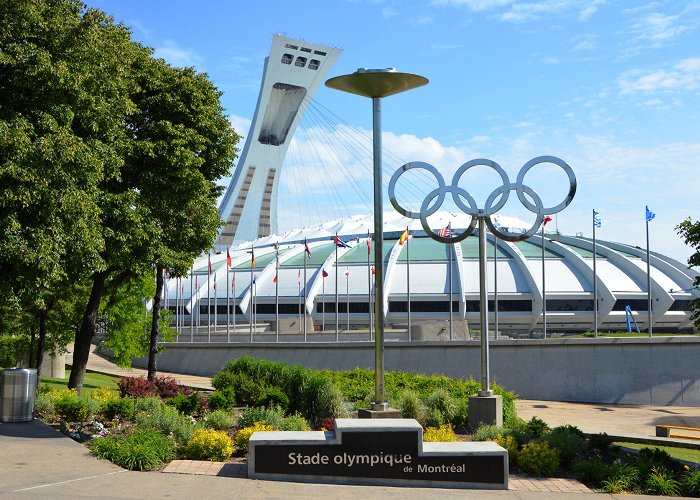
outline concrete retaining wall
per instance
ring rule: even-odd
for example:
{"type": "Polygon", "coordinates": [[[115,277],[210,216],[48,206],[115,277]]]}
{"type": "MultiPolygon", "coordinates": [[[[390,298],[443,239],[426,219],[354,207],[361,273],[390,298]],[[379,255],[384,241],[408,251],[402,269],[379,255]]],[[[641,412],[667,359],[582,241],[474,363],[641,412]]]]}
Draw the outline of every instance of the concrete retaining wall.
{"type": "MultiPolygon", "coordinates": [[[[491,379],[525,399],[556,400],[560,401],[689,406],[700,406],[700,337],[666,337],[659,338],[520,340],[491,341],[491,379]]],[[[230,360],[244,355],[302,365],[315,369],[347,370],[357,367],[372,369],[374,365],[374,344],[367,342],[343,343],[316,343],[195,344],[181,343],[168,345],[158,358],[159,370],[204,375],[213,375],[230,360]]],[[[386,342],[385,347],[385,369],[430,374],[443,374],[453,377],[480,379],[480,349],[478,341],[455,341],[451,342],[386,342]]],[[[146,367],[146,360],[135,361],[135,366],[146,367]]]]}

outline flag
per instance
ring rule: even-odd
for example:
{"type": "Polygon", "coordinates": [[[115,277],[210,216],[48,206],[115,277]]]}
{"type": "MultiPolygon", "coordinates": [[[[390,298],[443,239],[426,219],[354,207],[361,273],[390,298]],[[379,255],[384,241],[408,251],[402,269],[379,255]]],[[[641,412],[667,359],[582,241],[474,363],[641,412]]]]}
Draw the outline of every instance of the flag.
{"type": "Polygon", "coordinates": [[[232,265],[232,260],[230,255],[229,248],[227,248],[227,266],[230,268],[232,265]]]}
{"type": "Polygon", "coordinates": [[[399,245],[403,245],[406,242],[408,238],[408,226],[402,233],[400,236],[399,241],[399,245]]]}
{"type": "Polygon", "coordinates": [[[373,265],[371,268],[371,274],[374,275],[376,274],[375,269],[375,268],[373,265]]]}
{"type": "Polygon", "coordinates": [[[348,244],[339,238],[337,234],[335,236],[335,243],[338,247],[345,248],[351,248],[348,244]]]}
{"type": "Polygon", "coordinates": [[[216,292],[216,272],[214,272],[213,288],[216,292]]]}
{"type": "Polygon", "coordinates": [[[329,276],[329,275],[325,269],[322,269],[322,277],[325,278],[329,276]]]}
{"type": "Polygon", "coordinates": [[[253,278],[253,283],[255,286],[257,278],[257,273],[254,273],[253,278]]]}
{"type": "Polygon", "coordinates": [[[369,256],[371,253],[371,241],[370,237],[369,232],[368,232],[366,244],[367,244],[367,250],[369,256]]]}
{"type": "Polygon", "coordinates": [[[232,274],[231,288],[234,289],[235,287],[235,271],[233,275],[232,274]]]}
{"type": "Polygon", "coordinates": [[[308,257],[311,258],[311,254],[307,242],[305,238],[304,245],[304,249],[308,257]]]}
{"type": "Polygon", "coordinates": [[[208,255],[208,261],[209,275],[211,275],[213,270],[212,267],[211,261],[211,257],[212,256],[208,255]]]}
{"type": "Polygon", "coordinates": [[[196,274],[195,278],[195,282],[194,286],[195,290],[198,290],[198,277],[196,274]]]}
{"type": "Polygon", "coordinates": [[[302,271],[298,270],[298,286],[302,285],[301,284],[301,272],[302,271]]]}
{"type": "Polygon", "coordinates": [[[349,268],[346,268],[345,275],[347,277],[349,277],[349,268]]]}
{"type": "Polygon", "coordinates": [[[446,238],[451,236],[451,221],[445,228],[439,229],[438,228],[437,235],[437,236],[446,238]]]}
{"type": "Polygon", "coordinates": [[[553,220],[548,214],[544,219],[542,225],[542,226],[546,226],[547,223],[553,220]]]}
{"type": "Polygon", "coordinates": [[[595,227],[600,228],[601,228],[602,224],[601,217],[600,219],[599,213],[594,210],[593,211],[593,223],[595,227]]]}
{"type": "Polygon", "coordinates": [[[277,283],[277,276],[276,274],[273,278],[273,283],[277,283]]]}
{"type": "Polygon", "coordinates": [[[254,252],[254,248],[251,248],[251,266],[254,270],[255,268],[255,261],[254,252]]]}
{"type": "Polygon", "coordinates": [[[647,205],[646,210],[646,220],[647,222],[650,221],[655,218],[656,214],[650,211],[647,205]]]}

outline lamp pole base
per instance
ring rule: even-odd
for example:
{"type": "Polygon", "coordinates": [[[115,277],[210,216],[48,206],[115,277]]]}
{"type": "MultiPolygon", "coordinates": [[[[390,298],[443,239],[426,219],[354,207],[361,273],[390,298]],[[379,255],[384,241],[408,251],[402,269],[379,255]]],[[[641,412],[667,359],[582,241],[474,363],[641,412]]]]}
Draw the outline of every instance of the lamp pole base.
{"type": "MultiPolygon", "coordinates": [[[[483,396],[480,394],[469,398],[468,415],[468,422],[471,430],[475,430],[481,425],[492,425],[503,426],[503,405],[502,396],[498,395],[493,395],[483,396]]],[[[493,392],[491,391],[481,391],[484,392],[493,392]]]]}

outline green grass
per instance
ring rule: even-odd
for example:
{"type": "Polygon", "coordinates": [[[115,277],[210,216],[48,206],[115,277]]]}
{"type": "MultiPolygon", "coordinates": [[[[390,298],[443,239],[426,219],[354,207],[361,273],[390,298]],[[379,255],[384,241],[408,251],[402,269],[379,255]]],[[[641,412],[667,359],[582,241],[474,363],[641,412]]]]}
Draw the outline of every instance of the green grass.
{"type": "Polygon", "coordinates": [[[683,460],[700,464],[700,449],[685,448],[665,446],[659,446],[647,444],[623,442],[616,442],[613,444],[626,448],[637,450],[644,448],[659,448],[668,453],[672,458],[683,460]]]}
{"type": "MultiPolygon", "coordinates": [[[[99,373],[90,372],[86,372],[83,382],[83,393],[88,394],[94,390],[105,386],[118,391],[117,381],[120,377],[115,377],[99,373]]],[[[59,389],[67,387],[70,374],[70,370],[66,369],[66,379],[45,377],[41,377],[41,381],[40,386],[45,386],[51,389],[59,389]]]]}

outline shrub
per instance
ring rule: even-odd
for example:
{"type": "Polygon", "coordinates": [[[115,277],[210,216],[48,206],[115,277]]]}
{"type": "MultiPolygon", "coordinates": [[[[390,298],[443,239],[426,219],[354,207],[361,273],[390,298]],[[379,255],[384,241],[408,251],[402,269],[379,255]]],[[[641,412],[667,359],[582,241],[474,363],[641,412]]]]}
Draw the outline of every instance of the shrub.
{"type": "Polygon", "coordinates": [[[154,383],[143,377],[122,377],[117,382],[121,398],[122,397],[129,397],[140,398],[157,394],[157,390],[154,383]]]}
{"type": "Polygon", "coordinates": [[[479,426],[472,436],[472,441],[485,441],[489,440],[493,441],[500,435],[504,434],[504,429],[496,425],[487,425],[483,424],[479,426]]]}
{"type": "Polygon", "coordinates": [[[406,390],[402,392],[397,405],[401,412],[403,418],[411,418],[416,420],[421,423],[424,423],[426,418],[426,408],[420,399],[419,395],[414,391],[410,390],[406,390]]]}
{"type": "Polygon", "coordinates": [[[451,422],[453,419],[457,409],[456,401],[452,398],[447,390],[440,388],[433,391],[427,398],[426,403],[428,410],[431,414],[437,410],[443,415],[445,422],[451,422]]]}
{"type": "Polygon", "coordinates": [[[557,451],[550,448],[547,443],[533,443],[526,444],[518,454],[516,461],[522,472],[536,476],[547,476],[552,474],[559,468],[559,460],[557,451]]]}
{"type": "Polygon", "coordinates": [[[109,388],[109,387],[104,386],[98,388],[94,390],[89,394],[89,398],[95,401],[99,404],[100,411],[103,411],[104,406],[107,402],[116,400],[120,398],[119,392],[109,388]]]}
{"type": "Polygon", "coordinates": [[[284,417],[283,413],[277,409],[260,407],[249,407],[239,416],[238,427],[248,427],[252,426],[257,422],[261,422],[269,425],[275,428],[279,428],[280,423],[284,417]]]}
{"type": "Polygon", "coordinates": [[[596,458],[575,463],[572,468],[574,475],[579,481],[597,486],[601,484],[609,475],[609,466],[603,461],[601,457],[594,457],[596,458]]]}
{"type": "Polygon", "coordinates": [[[347,410],[345,406],[342,393],[339,388],[333,385],[331,381],[319,374],[312,374],[309,377],[302,393],[303,407],[299,412],[313,424],[315,424],[326,418],[330,417],[339,418],[347,415],[347,410]]]}
{"type": "Polygon", "coordinates": [[[91,452],[101,458],[107,459],[120,466],[130,470],[138,470],[142,471],[154,469],[166,461],[175,457],[175,444],[173,440],[152,430],[144,429],[137,429],[128,436],[110,436],[94,438],[90,444],[91,452]]]}
{"type": "Polygon", "coordinates": [[[646,491],[650,494],[668,496],[678,496],[680,492],[680,483],[671,476],[670,472],[664,469],[659,469],[653,468],[650,473],[645,482],[646,491]]]}
{"type": "Polygon", "coordinates": [[[577,455],[581,454],[587,448],[587,440],[583,432],[574,426],[568,425],[564,425],[553,429],[546,435],[545,440],[551,448],[558,450],[561,463],[565,466],[569,465],[577,455]]]}
{"type": "Polygon", "coordinates": [[[597,451],[601,453],[605,453],[609,451],[611,444],[612,446],[613,440],[605,433],[597,433],[599,434],[594,434],[589,437],[588,447],[590,451],[595,453],[597,449],[597,451]]]}
{"type": "Polygon", "coordinates": [[[224,431],[212,429],[198,429],[193,433],[192,437],[185,447],[185,454],[189,459],[196,460],[223,461],[227,461],[233,452],[234,448],[233,442],[229,435],[224,431]]]}
{"type": "Polygon", "coordinates": [[[195,429],[195,425],[190,417],[180,414],[176,408],[166,405],[161,405],[149,413],[140,413],[136,418],[137,426],[141,426],[145,428],[154,430],[166,435],[172,435],[178,443],[183,444],[189,441],[195,429]]]}
{"type": "Polygon", "coordinates": [[[601,482],[601,487],[606,493],[616,494],[627,493],[634,489],[637,480],[639,476],[639,472],[636,468],[626,464],[615,464],[608,469],[608,478],[601,482]]]}
{"type": "Polygon", "coordinates": [[[662,470],[681,472],[681,468],[680,463],[671,457],[667,452],[662,450],[659,448],[643,448],[638,452],[637,459],[637,468],[642,476],[646,477],[654,471],[659,472],[662,470]]]}
{"type": "Polygon", "coordinates": [[[147,396],[149,397],[139,398],[135,400],[135,413],[137,414],[141,412],[148,413],[153,413],[166,404],[159,397],[155,396],[147,396]]]}
{"type": "Polygon", "coordinates": [[[281,431],[308,431],[310,428],[308,422],[300,414],[296,414],[290,416],[284,417],[279,423],[278,429],[281,431]]]}
{"type": "Polygon", "coordinates": [[[180,385],[174,377],[157,375],[153,383],[160,397],[165,399],[177,396],[177,395],[182,393],[189,395],[191,391],[186,387],[180,385]]]}
{"type": "Polygon", "coordinates": [[[167,400],[167,404],[173,406],[181,413],[187,415],[192,415],[198,412],[201,408],[201,404],[199,396],[196,392],[188,395],[183,392],[180,392],[167,400]]]}
{"type": "Polygon", "coordinates": [[[700,470],[696,469],[693,470],[686,466],[685,465],[686,471],[681,482],[682,489],[684,494],[688,496],[696,497],[700,497],[700,470]]]}
{"type": "Polygon", "coordinates": [[[248,426],[241,429],[235,434],[234,439],[236,450],[248,454],[248,446],[250,438],[254,432],[263,431],[272,431],[275,429],[271,426],[260,422],[255,422],[252,426],[248,426]]]}
{"type": "Polygon", "coordinates": [[[114,419],[117,415],[124,420],[129,420],[133,419],[135,407],[133,399],[127,397],[125,398],[118,398],[113,400],[109,400],[103,405],[102,410],[105,416],[110,420],[114,419]]]}
{"type": "Polygon", "coordinates": [[[227,387],[215,391],[209,395],[207,404],[210,409],[215,410],[223,410],[232,409],[236,403],[234,387],[227,387]]]}
{"type": "Polygon", "coordinates": [[[73,422],[82,421],[87,419],[89,415],[89,410],[87,402],[85,398],[81,398],[76,395],[65,394],[54,400],[54,408],[59,417],[66,421],[73,422]]]}
{"type": "Polygon", "coordinates": [[[423,442],[453,442],[457,441],[456,435],[452,428],[448,425],[443,425],[439,428],[433,427],[429,427],[424,431],[423,436],[423,442]]]}
{"type": "Polygon", "coordinates": [[[49,394],[42,392],[37,392],[35,399],[35,404],[34,411],[36,416],[40,417],[45,420],[49,421],[53,420],[54,414],[55,413],[54,400],[49,394]]]}
{"type": "Polygon", "coordinates": [[[204,425],[206,428],[210,428],[218,430],[225,430],[229,429],[233,427],[234,421],[233,415],[229,411],[223,410],[216,410],[204,416],[204,425]]]}
{"type": "Polygon", "coordinates": [[[276,387],[271,387],[264,390],[257,401],[257,406],[260,406],[269,408],[273,407],[281,409],[285,413],[289,406],[289,398],[284,394],[280,388],[276,387]]]}
{"type": "Polygon", "coordinates": [[[223,370],[215,374],[212,378],[212,386],[217,390],[221,390],[229,388],[234,389],[237,384],[239,379],[238,374],[232,372],[227,370],[223,370]]]}
{"type": "Polygon", "coordinates": [[[429,411],[426,419],[425,424],[430,427],[440,427],[445,425],[445,418],[443,413],[437,409],[433,409],[435,410],[429,411]]]}
{"type": "Polygon", "coordinates": [[[315,429],[315,430],[322,431],[334,431],[335,427],[335,419],[332,417],[327,417],[316,424],[315,429]]]}
{"type": "Polygon", "coordinates": [[[519,446],[515,438],[511,435],[499,435],[494,439],[488,439],[496,442],[500,446],[506,449],[508,453],[509,459],[510,464],[516,463],[518,453],[519,449],[519,446]]]}
{"type": "Polygon", "coordinates": [[[526,425],[526,429],[529,434],[533,440],[539,439],[545,436],[549,430],[549,426],[542,420],[536,417],[532,417],[530,421],[528,421],[526,425]]]}
{"type": "Polygon", "coordinates": [[[456,411],[454,416],[452,420],[452,424],[455,429],[463,429],[465,432],[469,425],[468,418],[468,398],[463,398],[463,399],[456,401],[456,411]]]}

